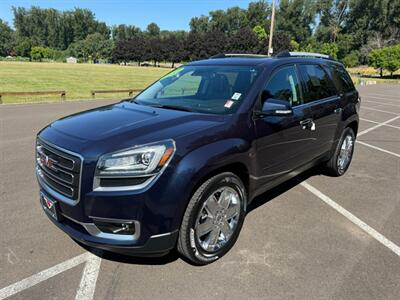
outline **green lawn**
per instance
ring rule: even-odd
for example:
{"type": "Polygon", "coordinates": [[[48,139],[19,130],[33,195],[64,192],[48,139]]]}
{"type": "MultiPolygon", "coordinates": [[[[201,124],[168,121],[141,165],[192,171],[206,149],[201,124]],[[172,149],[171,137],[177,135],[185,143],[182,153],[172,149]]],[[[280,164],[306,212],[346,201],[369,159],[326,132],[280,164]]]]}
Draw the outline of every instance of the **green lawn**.
{"type": "MultiPolygon", "coordinates": [[[[108,65],[78,64],[51,63],[9,62],[0,62],[0,92],[26,92],[60,90],[66,90],[67,94],[66,96],[67,100],[90,99],[91,97],[90,91],[101,89],[140,89],[145,87],[171,70],[166,68],[138,67],[130,66],[108,65]]],[[[52,96],[3,96],[3,103],[37,102],[44,101],[60,101],[60,97],[54,95],[52,96]]],[[[126,98],[129,94],[120,93],[118,94],[100,94],[96,95],[96,99],[113,98],[113,99],[126,98]]]]}

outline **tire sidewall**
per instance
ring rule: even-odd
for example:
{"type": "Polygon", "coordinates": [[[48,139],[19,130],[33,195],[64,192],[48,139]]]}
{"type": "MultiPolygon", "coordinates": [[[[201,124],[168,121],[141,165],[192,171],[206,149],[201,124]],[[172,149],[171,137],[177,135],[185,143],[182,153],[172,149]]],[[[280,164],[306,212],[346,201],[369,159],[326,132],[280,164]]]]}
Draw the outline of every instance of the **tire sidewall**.
{"type": "Polygon", "coordinates": [[[196,202],[191,212],[189,219],[189,229],[187,233],[191,249],[192,249],[194,258],[200,263],[205,264],[216,260],[226,254],[234,245],[239,235],[244,220],[245,214],[246,192],[243,184],[239,178],[232,173],[223,173],[213,178],[201,194],[197,197],[196,202]],[[227,243],[219,250],[211,253],[202,249],[202,248],[198,243],[195,233],[195,227],[199,211],[203,206],[205,202],[215,191],[224,186],[230,187],[236,190],[240,196],[240,213],[235,231],[227,243]]]}
{"type": "Polygon", "coordinates": [[[335,160],[335,164],[336,170],[338,175],[344,175],[348,169],[352,161],[355,145],[356,139],[354,132],[351,128],[347,127],[343,132],[339,143],[336,151],[335,160]],[[340,153],[341,148],[343,143],[347,135],[351,135],[353,141],[353,145],[350,159],[348,163],[345,167],[344,169],[339,169],[338,162],[338,160],[340,153]]]}

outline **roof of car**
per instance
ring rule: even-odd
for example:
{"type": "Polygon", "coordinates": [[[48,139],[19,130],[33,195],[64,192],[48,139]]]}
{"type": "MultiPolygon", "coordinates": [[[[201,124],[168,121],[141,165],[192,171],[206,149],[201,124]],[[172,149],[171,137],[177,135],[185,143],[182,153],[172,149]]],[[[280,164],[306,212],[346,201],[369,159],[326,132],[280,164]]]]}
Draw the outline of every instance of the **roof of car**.
{"type": "Polygon", "coordinates": [[[326,64],[327,62],[332,63],[340,64],[340,62],[334,60],[321,58],[311,57],[278,57],[272,56],[274,57],[233,57],[217,58],[213,58],[195,61],[194,61],[186,65],[194,66],[209,65],[207,66],[216,65],[221,65],[244,66],[274,66],[282,64],[295,63],[321,63],[326,64]]]}

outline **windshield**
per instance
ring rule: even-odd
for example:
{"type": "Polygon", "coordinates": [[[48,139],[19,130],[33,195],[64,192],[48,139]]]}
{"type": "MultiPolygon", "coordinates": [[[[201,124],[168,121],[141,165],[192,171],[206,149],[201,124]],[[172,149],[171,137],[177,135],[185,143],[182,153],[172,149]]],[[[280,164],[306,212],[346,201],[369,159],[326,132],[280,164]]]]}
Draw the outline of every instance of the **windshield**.
{"type": "Polygon", "coordinates": [[[236,111],[245,97],[261,70],[252,67],[244,66],[184,66],[173,71],[163,77],[141,93],[134,100],[135,103],[146,105],[189,111],[219,114],[229,114],[236,111]]]}

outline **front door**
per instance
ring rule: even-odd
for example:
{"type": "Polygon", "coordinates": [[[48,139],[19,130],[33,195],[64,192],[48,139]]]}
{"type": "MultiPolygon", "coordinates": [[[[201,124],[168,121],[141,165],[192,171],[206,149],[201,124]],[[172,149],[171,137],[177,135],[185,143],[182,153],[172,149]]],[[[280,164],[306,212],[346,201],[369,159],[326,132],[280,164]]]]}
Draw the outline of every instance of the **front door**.
{"type": "Polygon", "coordinates": [[[273,73],[266,85],[263,94],[266,95],[263,99],[277,99],[289,102],[293,110],[293,115],[285,116],[267,116],[255,119],[255,123],[257,138],[257,151],[255,163],[256,174],[253,179],[257,180],[257,183],[262,185],[279,177],[289,173],[310,160],[310,150],[313,146],[314,139],[312,138],[310,127],[304,125],[304,121],[308,121],[310,110],[302,104],[301,87],[295,66],[284,66],[273,73]]]}

